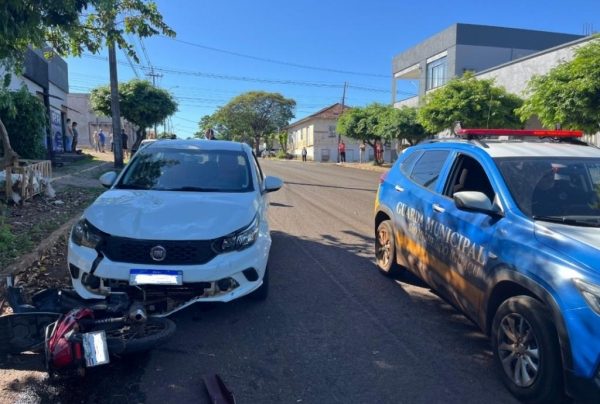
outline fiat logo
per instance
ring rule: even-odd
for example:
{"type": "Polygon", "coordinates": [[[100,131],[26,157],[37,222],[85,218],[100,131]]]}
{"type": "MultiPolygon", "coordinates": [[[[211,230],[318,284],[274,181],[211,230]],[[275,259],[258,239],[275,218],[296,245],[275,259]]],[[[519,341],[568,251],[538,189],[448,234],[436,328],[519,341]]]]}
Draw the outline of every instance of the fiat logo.
{"type": "Polygon", "coordinates": [[[155,261],[163,261],[166,257],[166,249],[162,246],[159,245],[154,247],[150,250],[150,254],[151,258],[155,261]]]}

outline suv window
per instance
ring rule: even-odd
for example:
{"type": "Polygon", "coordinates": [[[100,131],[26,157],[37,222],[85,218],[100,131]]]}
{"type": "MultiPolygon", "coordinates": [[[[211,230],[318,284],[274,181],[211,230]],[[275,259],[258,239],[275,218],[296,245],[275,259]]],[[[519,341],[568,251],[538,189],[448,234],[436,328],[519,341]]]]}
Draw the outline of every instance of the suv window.
{"type": "Polygon", "coordinates": [[[407,175],[409,175],[412,169],[415,162],[422,155],[422,151],[415,151],[408,155],[405,160],[401,163],[400,168],[401,172],[402,172],[407,175]]]}
{"type": "Polygon", "coordinates": [[[464,191],[476,191],[484,193],[492,202],[495,197],[495,192],[483,167],[474,159],[465,155],[459,155],[455,162],[444,191],[444,195],[452,198],[454,193],[464,191]]]}
{"type": "Polygon", "coordinates": [[[416,163],[410,175],[411,179],[418,184],[429,189],[433,190],[438,179],[442,168],[450,151],[444,150],[431,150],[429,151],[425,151],[416,163]]]}

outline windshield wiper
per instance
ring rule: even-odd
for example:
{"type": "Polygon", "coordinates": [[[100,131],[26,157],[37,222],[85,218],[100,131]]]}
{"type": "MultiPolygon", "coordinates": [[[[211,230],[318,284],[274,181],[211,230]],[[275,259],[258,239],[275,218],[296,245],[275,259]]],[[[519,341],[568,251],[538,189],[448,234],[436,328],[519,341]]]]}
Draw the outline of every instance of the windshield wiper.
{"type": "Polygon", "coordinates": [[[180,191],[199,192],[220,192],[220,190],[219,189],[211,188],[207,188],[192,186],[183,186],[185,187],[171,188],[164,188],[160,190],[169,191],[180,191]]]}
{"type": "Polygon", "coordinates": [[[147,190],[149,189],[148,186],[139,185],[135,184],[121,184],[117,186],[116,185],[116,189],[133,190],[147,190]]]}
{"type": "Polygon", "coordinates": [[[537,220],[549,222],[558,223],[574,226],[589,227],[600,227],[600,223],[591,223],[588,221],[574,219],[563,216],[554,216],[534,215],[532,219],[537,220]]]}

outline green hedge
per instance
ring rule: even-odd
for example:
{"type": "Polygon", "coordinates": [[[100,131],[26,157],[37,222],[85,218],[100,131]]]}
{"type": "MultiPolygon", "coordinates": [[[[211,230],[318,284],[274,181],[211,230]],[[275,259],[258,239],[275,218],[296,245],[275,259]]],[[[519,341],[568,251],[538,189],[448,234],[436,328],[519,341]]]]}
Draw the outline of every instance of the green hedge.
{"type": "MultiPolygon", "coordinates": [[[[44,147],[46,139],[46,128],[48,119],[44,105],[37,97],[28,92],[25,87],[18,91],[0,91],[0,117],[5,126],[9,136],[11,146],[14,150],[21,158],[30,159],[43,159],[46,154],[46,148],[44,147]]],[[[2,147],[0,143],[0,151],[3,153],[2,147]]]]}

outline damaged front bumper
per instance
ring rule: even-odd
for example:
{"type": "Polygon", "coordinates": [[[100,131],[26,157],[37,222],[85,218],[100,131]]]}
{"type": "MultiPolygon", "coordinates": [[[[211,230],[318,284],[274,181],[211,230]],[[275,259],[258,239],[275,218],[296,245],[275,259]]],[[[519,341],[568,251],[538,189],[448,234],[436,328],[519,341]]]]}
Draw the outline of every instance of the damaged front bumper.
{"type": "Polygon", "coordinates": [[[167,316],[197,302],[228,302],[246,295],[259,288],[262,284],[267,264],[271,241],[269,237],[259,237],[253,245],[241,251],[234,251],[218,255],[207,263],[200,265],[172,266],[147,265],[116,262],[111,261],[93,249],[76,245],[70,239],[68,261],[73,287],[83,299],[100,299],[113,292],[125,292],[134,300],[143,302],[148,314],[156,316],[167,316]],[[181,274],[181,284],[175,285],[131,285],[130,280],[131,271],[138,269],[163,271],[168,270],[176,271],[181,274]]]}

